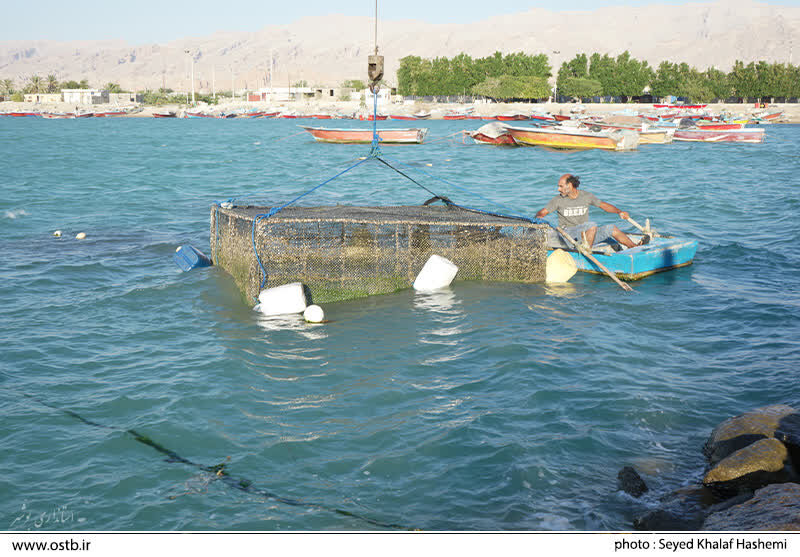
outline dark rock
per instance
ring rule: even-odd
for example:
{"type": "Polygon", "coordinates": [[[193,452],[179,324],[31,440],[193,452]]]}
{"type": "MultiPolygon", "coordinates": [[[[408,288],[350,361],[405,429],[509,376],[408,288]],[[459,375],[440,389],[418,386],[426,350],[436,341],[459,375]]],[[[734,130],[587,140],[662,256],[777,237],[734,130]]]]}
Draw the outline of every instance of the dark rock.
{"type": "Polygon", "coordinates": [[[631,466],[623,467],[618,474],[618,489],[634,497],[639,497],[643,494],[648,491],[648,487],[636,471],[631,466]]]}
{"type": "Polygon", "coordinates": [[[710,490],[701,485],[692,485],[674,491],[662,498],[660,507],[634,519],[633,525],[636,530],[657,531],[676,531],[695,530],[699,529],[713,504],[718,501],[710,490]]]}
{"type": "Polygon", "coordinates": [[[796,470],[800,471],[800,413],[793,413],[781,419],[774,434],[775,438],[781,441],[785,444],[794,463],[796,470]]]}
{"type": "Polygon", "coordinates": [[[744,531],[775,531],[800,530],[800,485],[793,483],[787,483],[767,486],[756,491],[754,496],[746,502],[734,506],[726,510],[709,514],[702,526],[702,530],[723,531],[729,530],[744,531]]]}
{"type": "Polygon", "coordinates": [[[781,442],[773,438],[761,440],[735,452],[721,461],[703,477],[703,484],[719,496],[730,496],[750,492],[772,483],[781,483],[789,481],[793,478],[793,472],[789,464],[787,448],[781,442]]]}
{"type": "Polygon", "coordinates": [[[797,412],[794,408],[786,405],[773,405],[760,408],[726,420],[714,429],[703,449],[704,453],[712,467],[728,456],[749,445],[762,439],[772,438],[780,424],[786,417],[797,412]]]}

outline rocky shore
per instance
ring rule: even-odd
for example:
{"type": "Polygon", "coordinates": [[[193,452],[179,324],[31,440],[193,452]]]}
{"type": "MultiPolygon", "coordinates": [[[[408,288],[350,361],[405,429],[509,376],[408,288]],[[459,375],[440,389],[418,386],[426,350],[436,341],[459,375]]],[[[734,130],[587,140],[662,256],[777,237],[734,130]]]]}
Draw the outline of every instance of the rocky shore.
{"type": "MultiPolygon", "coordinates": [[[[707,465],[702,478],[692,478],[687,485],[675,490],[661,498],[658,507],[634,518],[634,529],[648,531],[731,531],[775,531],[800,530],[800,411],[785,405],[774,405],[756,409],[724,421],[714,429],[702,449],[707,465]]],[[[648,491],[648,487],[633,468],[625,467],[618,474],[618,489],[638,498],[648,491]]]]}

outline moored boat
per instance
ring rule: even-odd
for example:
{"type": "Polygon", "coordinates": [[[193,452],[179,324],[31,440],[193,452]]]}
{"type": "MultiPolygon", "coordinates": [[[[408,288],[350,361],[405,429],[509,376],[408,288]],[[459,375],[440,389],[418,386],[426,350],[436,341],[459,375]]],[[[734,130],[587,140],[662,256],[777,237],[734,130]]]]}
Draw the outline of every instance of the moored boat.
{"type": "MultiPolygon", "coordinates": [[[[349,129],[300,126],[305,130],[309,132],[317,142],[348,144],[367,144],[373,141],[373,130],[355,128],[349,129]]],[[[395,144],[421,144],[428,132],[428,128],[387,128],[376,130],[380,143],[395,144]]]]}
{"type": "Polygon", "coordinates": [[[509,126],[508,129],[514,140],[518,145],[529,146],[538,146],[559,149],[575,150],[580,149],[599,149],[615,151],[621,151],[634,150],[638,148],[639,140],[638,133],[630,131],[613,130],[607,131],[599,131],[583,130],[575,128],[571,129],[561,129],[553,127],[544,128],[522,127],[513,127],[509,126]]]}
{"type": "Polygon", "coordinates": [[[155,118],[176,118],[177,114],[173,111],[161,111],[159,112],[155,112],[151,115],[155,118]]]}
{"type": "MultiPolygon", "coordinates": [[[[693,262],[698,246],[698,241],[673,238],[655,237],[647,245],[616,251],[607,243],[606,251],[602,251],[601,244],[595,245],[592,256],[622,280],[638,280],[653,274],[689,265],[693,262]]],[[[596,274],[605,274],[601,269],[579,252],[573,251],[568,251],[575,261],[578,270],[596,274]]],[[[629,235],[635,243],[640,237],[629,235]]]]}
{"type": "Polygon", "coordinates": [[[728,142],[751,143],[760,143],[764,141],[765,131],[763,128],[747,128],[728,130],[709,130],[696,127],[694,128],[679,128],[675,130],[674,137],[674,141],[711,142],[728,142]]]}
{"type": "Polygon", "coordinates": [[[476,143],[490,145],[506,145],[515,146],[516,144],[513,138],[509,132],[507,126],[498,122],[490,122],[473,131],[466,131],[467,135],[473,139],[476,143]]]}

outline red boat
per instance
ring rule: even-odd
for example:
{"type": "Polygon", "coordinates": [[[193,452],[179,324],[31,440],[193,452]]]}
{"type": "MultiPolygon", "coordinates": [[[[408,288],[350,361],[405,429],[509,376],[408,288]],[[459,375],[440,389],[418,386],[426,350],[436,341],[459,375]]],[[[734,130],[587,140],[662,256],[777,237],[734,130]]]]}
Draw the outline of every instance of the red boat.
{"type": "Polygon", "coordinates": [[[495,118],[500,121],[521,121],[528,120],[532,119],[532,116],[523,115],[523,114],[516,113],[514,114],[505,114],[497,115],[495,118]]]}
{"type": "Polygon", "coordinates": [[[490,122],[471,132],[466,132],[476,143],[490,145],[511,145],[515,147],[516,143],[506,126],[497,122],[490,122]]]}
{"type": "Polygon", "coordinates": [[[564,121],[571,120],[571,117],[569,116],[557,114],[552,116],[557,120],[555,121],[564,121]]]}
{"type": "Polygon", "coordinates": [[[360,114],[358,117],[359,120],[366,121],[376,121],[374,120],[380,121],[388,119],[388,115],[378,114],[377,115],[371,114],[363,115],[365,114],[360,114]]]}
{"type": "Polygon", "coordinates": [[[36,112],[23,112],[19,111],[21,112],[10,112],[4,113],[5,116],[18,117],[37,117],[41,115],[40,113],[36,112]]]}
{"type": "Polygon", "coordinates": [[[549,114],[537,113],[532,113],[528,119],[541,121],[552,122],[556,121],[555,117],[549,114]]]}
{"type": "MultiPolygon", "coordinates": [[[[323,128],[300,126],[305,130],[309,132],[317,142],[348,144],[367,144],[373,141],[373,129],[347,129],[323,128]]],[[[405,129],[396,128],[392,129],[376,129],[380,143],[407,144],[417,144],[422,143],[428,131],[428,128],[409,128],[405,129]]]]}
{"type": "Polygon", "coordinates": [[[177,114],[173,111],[163,111],[161,112],[154,112],[153,115],[154,118],[176,118],[177,114]]]}
{"type": "Polygon", "coordinates": [[[705,121],[701,121],[697,123],[698,128],[705,130],[733,130],[742,129],[746,126],[741,123],[713,122],[706,123],[705,121]]]}
{"type": "Polygon", "coordinates": [[[463,113],[447,113],[443,115],[443,119],[446,120],[465,120],[467,119],[467,115],[463,113]]]}
{"type": "Polygon", "coordinates": [[[125,111],[106,111],[104,112],[94,112],[94,117],[112,117],[123,116],[127,114],[125,111]]]}
{"type": "Polygon", "coordinates": [[[728,142],[751,143],[760,143],[764,141],[765,131],[763,128],[749,128],[726,130],[709,130],[698,127],[682,129],[675,130],[674,137],[674,141],[711,142],[728,142]]]}
{"type": "Polygon", "coordinates": [[[417,120],[417,118],[413,116],[403,115],[397,115],[391,114],[393,115],[389,115],[389,119],[394,120],[400,120],[404,121],[417,120]]]}
{"type": "Polygon", "coordinates": [[[320,113],[321,114],[314,114],[310,115],[310,118],[319,119],[331,119],[334,117],[332,116],[333,115],[320,113]]]}

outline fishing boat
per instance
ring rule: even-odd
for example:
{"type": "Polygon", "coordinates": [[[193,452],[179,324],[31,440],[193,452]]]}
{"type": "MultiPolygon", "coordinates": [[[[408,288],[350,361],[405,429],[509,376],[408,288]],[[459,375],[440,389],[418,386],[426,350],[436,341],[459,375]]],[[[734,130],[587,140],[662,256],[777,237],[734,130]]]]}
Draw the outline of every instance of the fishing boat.
{"type": "Polygon", "coordinates": [[[706,130],[730,130],[741,129],[745,127],[745,124],[741,123],[733,122],[707,121],[697,121],[697,127],[706,130]]]}
{"type": "Polygon", "coordinates": [[[532,119],[528,115],[517,113],[506,113],[500,114],[495,116],[494,119],[501,121],[523,121],[532,119]]]}
{"type": "Polygon", "coordinates": [[[390,120],[395,120],[408,121],[415,120],[419,119],[414,116],[408,115],[402,115],[392,114],[388,116],[390,120]]]}
{"type": "Polygon", "coordinates": [[[637,150],[639,142],[639,136],[637,132],[616,130],[604,131],[595,131],[579,129],[564,129],[551,127],[545,128],[523,127],[515,127],[509,126],[508,129],[516,144],[524,146],[538,146],[559,149],[577,150],[582,149],[599,149],[615,151],[637,150]]]}
{"type": "MultiPolygon", "coordinates": [[[[608,243],[604,242],[594,245],[592,256],[620,279],[628,281],[638,280],[653,274],[689,265],[693,262],[698,246],[698,241],[664,237],[654,237],[647,245],[615,251],[620,246],[613,240],[608,243]]],[[[579,271],[597,274],[605,274],[597,265],[577,251],[566,250],[572,257],[579,271]]],[[[637,242],[641,236],[630,234],[631,241],[637,242]]]]}
{"type": "Polygon", "coordinates": [[[649,128],[638,132],[639,134],[639,144],[668,144],[673,142],[675,129],[653,128],[649,128]]]}
{"type": "Polygon", "coordinates": [[[493,145],[505,145],[516,146],[515,142],[508,130],[507,126],[498,122],[490,122],[473,131],[464,132],[478,144],[493,145]]]}
{"type": "Polygon", "coordinates": [[[675,130],[674,137],[674,141],[712,142],[760,143],[764,141],[766,131],[762,128],[747,128],[728,130],[708,130],[698,127],[692,128],[679,128],[675,130]]]}
{"type": "Polygon", "coordinates": [[[358,119],[364,121],[380,121],[388,119],[388,115],[378,113],[377,115],[371,113],[369,114],[359,114],[358,119]]]}
{"type": "MultiPolygon", "coordinates": [[[[370,144],[373,139],[373,129],[347,129],[300,126],[314,137],[317,142],[348,144],[370,144]]],[[[376,129],[380,143],[393,144],[421,144],[428,132],[428,128],[392,128],[390,129],[376,129]]]]}
{"type": "Polygon", "coordinates": [[[445,120],[465,120],[467,119],[467,115],[466,113],[458,112],[451,112],[443,114],[443,118],[445,120]]]}
{"type": "Polygon", "coordinates": [[[172,111],[162,111],[160,112],[155,112],[151,115],[155,118],[176,118],[176,112],[172,111]]]}
{"type": "Polygon", "coordinates": [[[414,117],[419,120],[428,119],[432,118],[431,117],[431,112],[418,112],[413,114],[414,117]]]}

